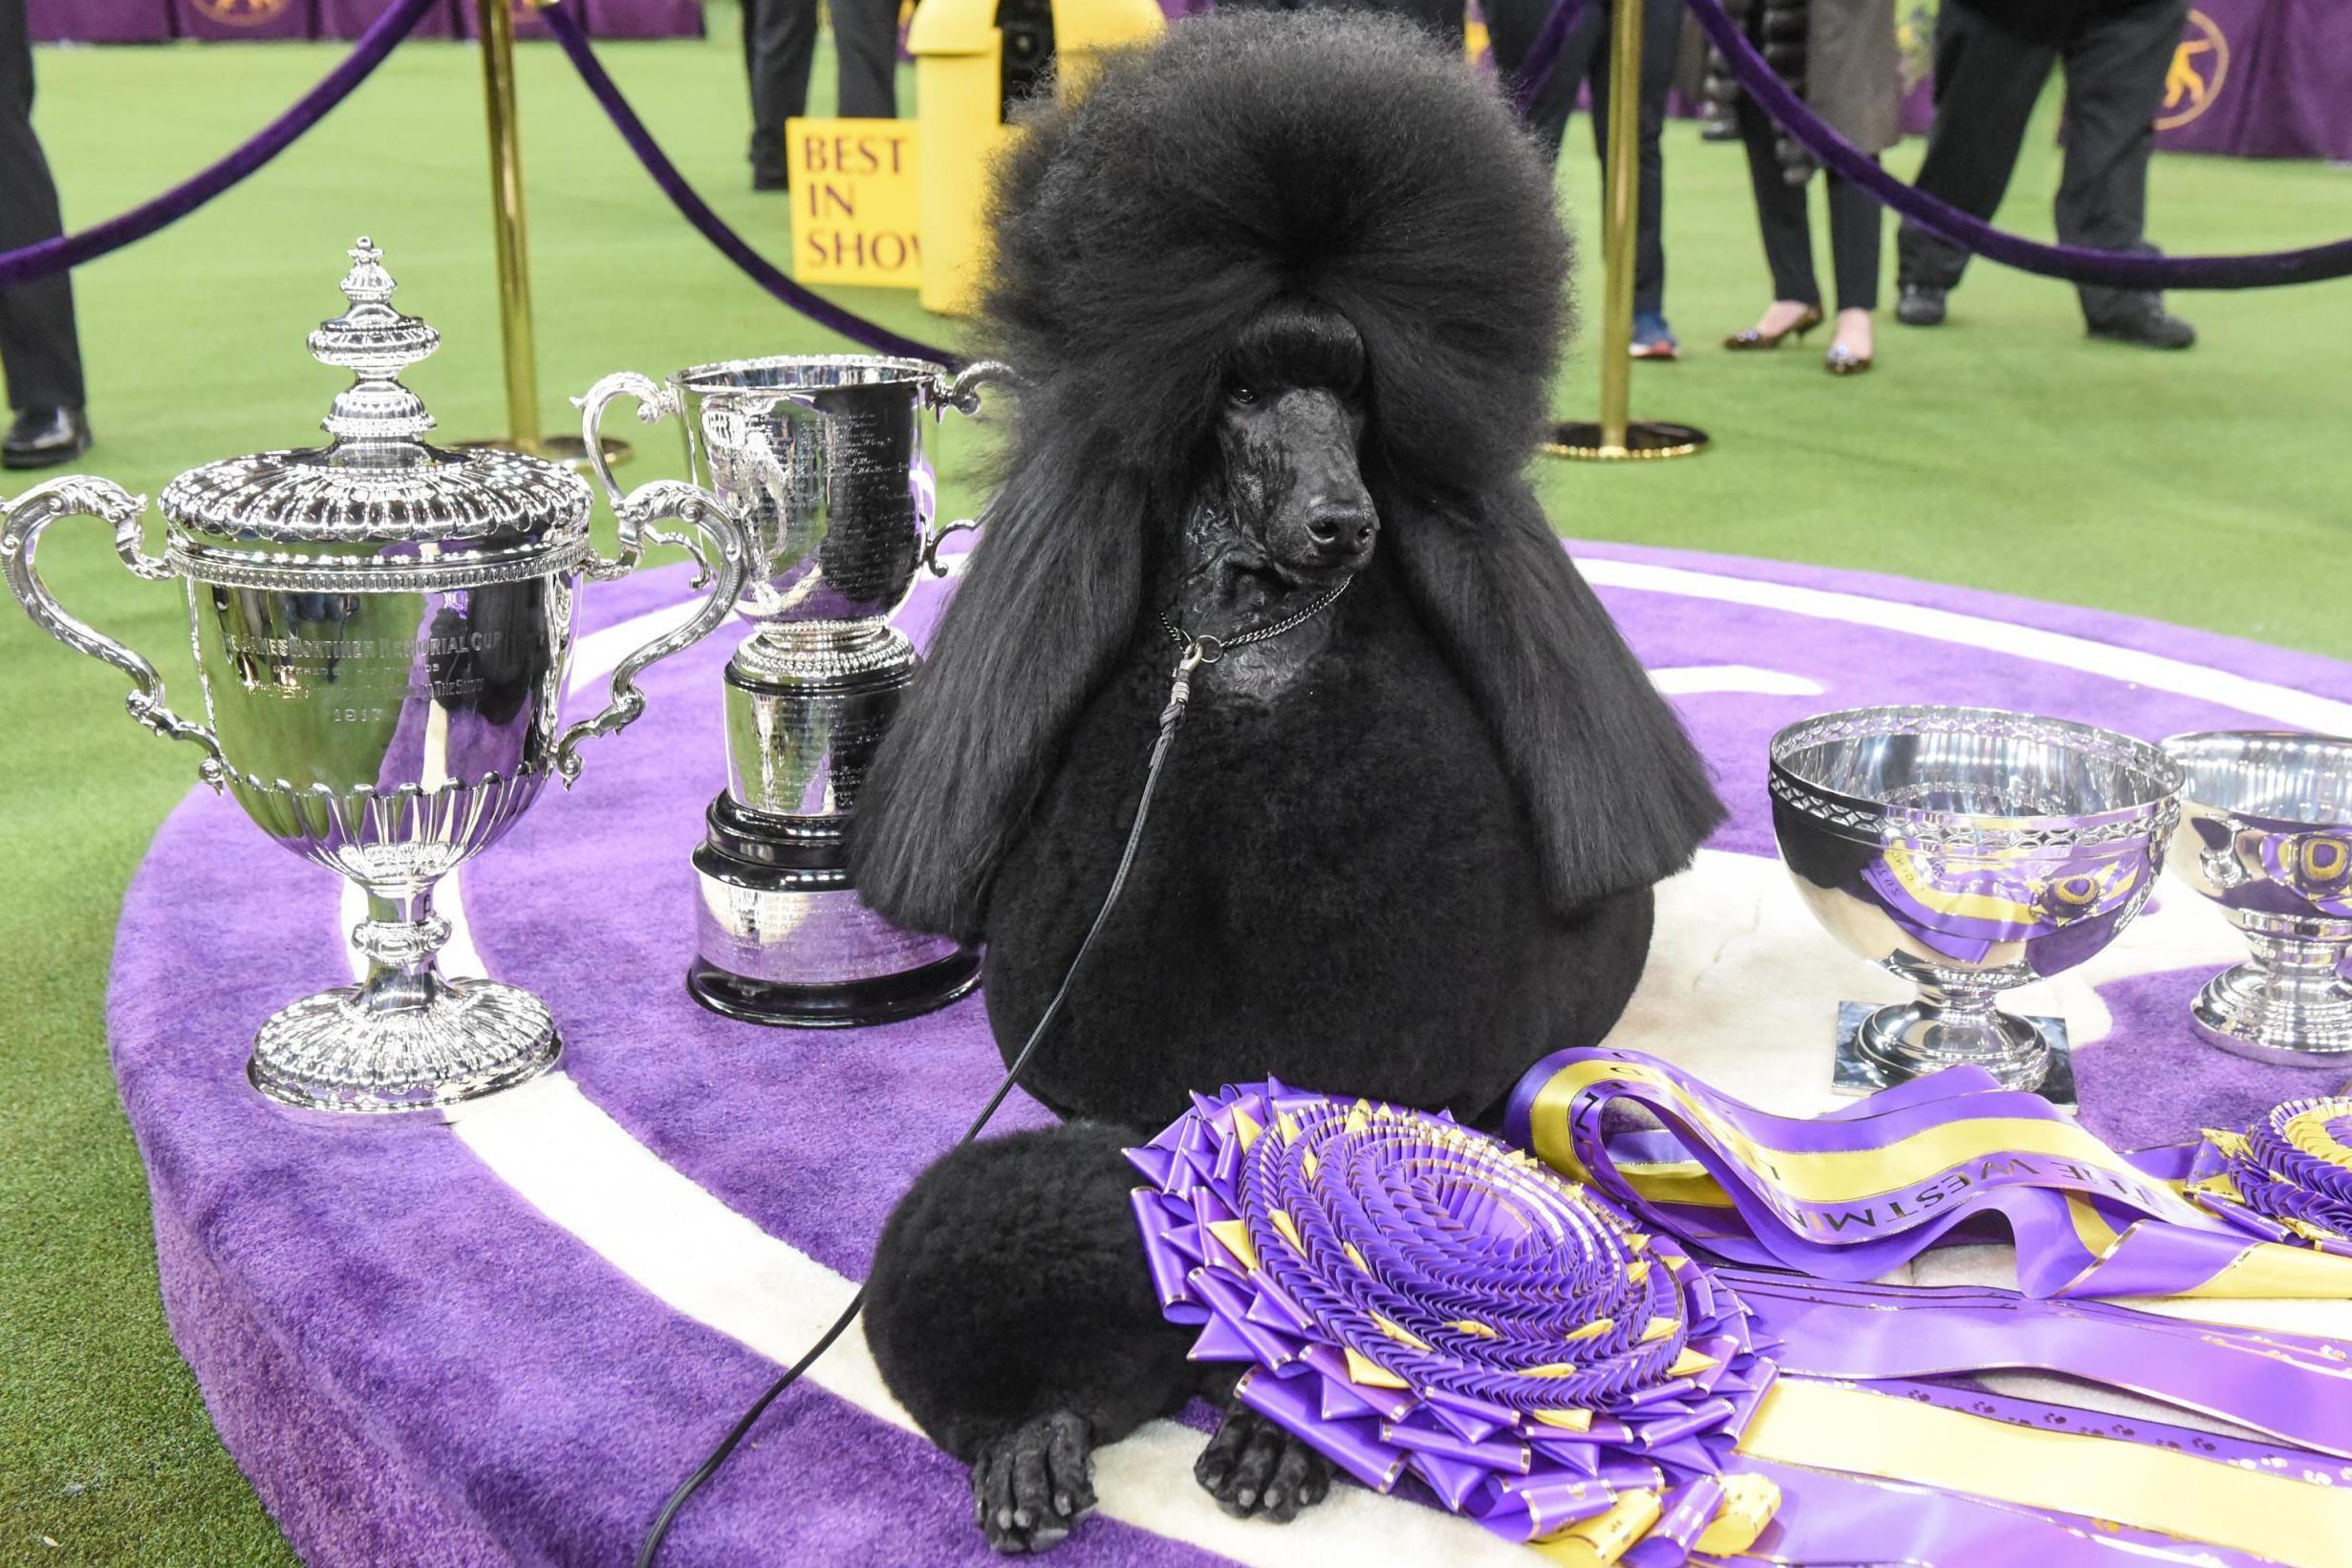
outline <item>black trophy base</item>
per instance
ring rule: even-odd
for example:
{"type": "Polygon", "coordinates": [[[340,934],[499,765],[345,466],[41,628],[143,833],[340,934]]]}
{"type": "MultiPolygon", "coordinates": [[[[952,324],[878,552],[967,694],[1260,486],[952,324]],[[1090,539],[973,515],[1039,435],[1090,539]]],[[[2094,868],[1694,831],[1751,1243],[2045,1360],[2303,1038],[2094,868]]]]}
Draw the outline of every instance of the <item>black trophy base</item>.
{"type": "Polygon", "coordinates": [[[949,938],[905,932],[881,919],[860,902],[849,876],[845,818],[782,818],[749,809],[723,792],[706,811],[707,837],[694,856],[700,906],[695,959],[687,977],[688,992],[704,1006],[730,1019],[778,1027],[846,1028],[895,1021],[931,1012],[968,995],[979,984],[980,956],[949,938]]]}
{"type": "Polygon", "coordinates": [[[947,957],[902,973],[831,985],[801,985],[740,977],[699,957],[688,971],[687,989],[694,999],[714,1012],[738,1020],[774,1026],[809,1028],[848,1028],[893,1022],[933,1012],[970,994],[979,984],[981,956],[968,950],[960,950],[947,957]]]}

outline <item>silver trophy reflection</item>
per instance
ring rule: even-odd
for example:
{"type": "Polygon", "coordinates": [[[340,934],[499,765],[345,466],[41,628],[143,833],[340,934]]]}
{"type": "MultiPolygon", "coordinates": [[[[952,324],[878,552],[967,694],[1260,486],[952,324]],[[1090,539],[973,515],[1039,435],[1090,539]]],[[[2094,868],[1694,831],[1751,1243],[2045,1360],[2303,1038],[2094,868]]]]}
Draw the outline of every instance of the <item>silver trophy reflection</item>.
{"type": "Polygon", "coordinates": [[[206,754],[199,771],[275,840],[363,888],[369,913],[352,934],[370,965],[364,981],[294,1001],[263,1023],[248,1067],[253,1086],[288,1107],[338,1114],[438,1111],[528,1080],[552,1065],[562,1045],[548,1006],[517,986],[439,974],[434,961],[451,928],[432,908],[435,882],[500,839],[533,803],[550,777],[574,778],[582,741],[628,725],[644,707],[635,676],[715,628],[739,591],[750,550],[743,528],[715,499],[677,482],[649,485],[620,503],[621,552],[608,561],[591,554],[588,484],[549,462],[507,452],[452,453],[421,442],[435,420],[398,376],[439,344],[434,329],[388,304],[395,285],[365,237],[342,284],[350,309],[309,335],[312,354],[355,376],[325,419],[330,446],[227,460],[179,476],[161,499],[169,526],[164,555],[146,554],[140,532],[145,501],[101,479],[71,478],[41,484],[0,512],[0,559],[12,592],[43,630],[131,677],[130,715],[163,737],[192,741],[206,754]],[[51,595],[34,567],[38,538],[52,523],[78,513],[101,518],[135,575],[183,583],[206,723],[194,723],[164,706],[162,677],[143,656],[71,616],[51,595]],[[634,569],[649,537],[683,545],[703,560],[711,590],[691,619],[619,662],[606,710],[565,729],[557,724],[581,578],[615,578],[634,569]],[[691,539],[647,528],[659,516],[692,524],[716,549],[706,559],[691,539]]]}
{"type": "Polygon", "coordinates": [[[1996,1006],[1999,992],[2076,967],[2104,948],[2135,918],[2151,893],[2178,811],[2181,769],[2154,746],[2120,734],[2054,719],[1986,709],[1921,705],[1858,709],[1822,715],[1781,730],[1769,746],[1774,826],[1783,860],[1812,913],[1850,951],[1914,984],[1920,999],[1875,1009],[1851,1001],[1842,1006],[1835,1087],[1857,1094],[1961,1063],[1984,1067],[2004,1085],[2072,1105],[2073,1076],[2062,1020],[2018,1017],[1996,1006]]]}
{"type": "MultiPolygon", "coordinates": [[[[608,405],[631,397],[643,422],[679,418],[693,478],[723,498],[752,530],[755,560],[736,609],[753,627],[724,674],[727,787],[708,807],[706,841],[694,856],[700,887],[697,953],[688,987],[709,1008],[748,1021],[799,1026],[860,1025],[920,1014],[965,995],[978,981],[978,956],[950,939],[901,931],[864,907],[850,880],[846,841],[863,777],[918,664],[912,643],[887,620],[910,593],[918,567],[944,573],[936,552],[941,539],[969,523],[934,527],[935,488],[925,432],[947,409],[976,413],[981,383],[1005,375],[1002,366],[979,364],[951,379],[943,367],[919,360],[847,355],[766,358],[692,367],[659,383],[631,371],[605,376],[579,402],[592,454],[608,405]]],[[[609,471],[594,463],[599,479],[617,495],[609,471]]]]}

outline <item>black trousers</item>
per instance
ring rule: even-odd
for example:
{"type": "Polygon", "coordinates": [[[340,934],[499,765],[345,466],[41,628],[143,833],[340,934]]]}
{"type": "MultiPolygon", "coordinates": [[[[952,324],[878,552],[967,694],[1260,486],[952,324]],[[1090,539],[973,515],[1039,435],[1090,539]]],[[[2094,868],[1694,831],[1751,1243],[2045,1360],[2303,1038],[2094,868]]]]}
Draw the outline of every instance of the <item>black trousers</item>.
{"type": "MultiPolygon", "coordinates": [[[[786,170],[784,129],[786,120],[805,114],[817,30],[817,0],[743,0],[743,31],[753,119],[749,157],[758,174],[782,176],[786,170]]],[[[895,118],[898,0],[829,0],[837,51],[838,114],[846,118],[895,118]]]]}
{"type": "MultiPolygon", "coordinates": [[[[2055,62],[2064,68],[2063,172],[2054,207],[2060,242],[2119,251],[2150,251],[2145,238],[2147,177],[2165,81],[2186,20],[2187,0],[2090,0],[2057,35],[2025,35],[1974,11],[1962,0],[1946,0],[1939,10],[1934,53],[1936,120],[1917,181],[1919,187],[1979,218],[1990,219],[2005,194],[2033,108],[2055,62]]],[[[1964,249],[1906,223],[1898,236],[1899,276],[1904,283],[1949,289],[1959,282],[1968,257],[1964,249]]],[[[2080,291],[2084,316],[2095,323],[2114,317],[2141,297],[2129,291],[2082,286],[2080,291]]]]}
{"type": "Polygon", "coordinates": [[[1818,306],[1823,304],[1814,267],[1807,192],[1818,183],[1825,187],[1837,310],[1876,310],[1879,290],[1881,217],[1878,203],[1856,185],[1822,169],[1803,185],[1792,185],[1783,178],[1776,148],[1777,132],[1773,120],[1742,93],[1737,101],[1736,118],[1746,150],[1764,249],[1776,298],[1818,306]]]}
{"type": "MultiPolygon", "coordinates": [[[[0,0],[0,253],[34,244],[63,232],[55,189],[31,120],[34,83],[25,0],[0,0]]],[[[10,406],[18,410],[53,406],[82,407],[85,396],[69,276],[63,271],[0,292],[0,375],[4,375],[10,406]]]]}
{"type": "MultiPolygon", "coordinates": [[[[1676,63],[1683,11],[1681,0],[1642,0],[1644,23],[1639,121],[1640,141],[1634,295],[1637,312],[1662,313],[1665,264],[1662,239],[1663,180],[1660,140],[1676,63]]],[[[1604,173],[1590,206],[1599,212],[1606,184],[1609,107],[1608,60],[1612,0],[1585,0],[1543,91],[1527,110],[1527,120],[1542,151],[1556,161],[1581,88],[1589,81],[1594,140],[1604,173]]],[[[1505,82],[1515,78],[1557,0],[1486,0],[1484,7],[1496,66],[1505,82]]]]}

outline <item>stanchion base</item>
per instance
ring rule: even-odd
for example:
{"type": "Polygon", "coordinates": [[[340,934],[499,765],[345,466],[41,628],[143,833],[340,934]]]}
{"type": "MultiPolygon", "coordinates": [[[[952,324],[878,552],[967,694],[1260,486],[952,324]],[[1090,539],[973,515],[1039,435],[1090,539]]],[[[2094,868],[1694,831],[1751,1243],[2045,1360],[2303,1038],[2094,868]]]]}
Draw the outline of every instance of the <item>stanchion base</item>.
{"type": "Polygon", "coordinates": [[[1663,460],[1697,454],[1710,440],[1704,431],[1688,425],[1662,421],[1634,421],[1629,424],[1624,445],[1604,444],[1601,424],[1588,421],[1565,421],[1555,424],[1542,449],[1548,455],[1578,461],[1608,462],[1663,460]]]}
{"type": "MultiPolygon", "coordinates": [[[[505,438],[470,440],[447,443],[452,450],[523,452],[575,471],[586,471],[589,466],[586,444],[583,439],[575,436],[544,436],[534,446],[526,447],[505,438]]],[[[633,457],[633,449],[627,441],[612,437],[602,437],[600,440],[607,466],[618,466],[633,457]]]]}

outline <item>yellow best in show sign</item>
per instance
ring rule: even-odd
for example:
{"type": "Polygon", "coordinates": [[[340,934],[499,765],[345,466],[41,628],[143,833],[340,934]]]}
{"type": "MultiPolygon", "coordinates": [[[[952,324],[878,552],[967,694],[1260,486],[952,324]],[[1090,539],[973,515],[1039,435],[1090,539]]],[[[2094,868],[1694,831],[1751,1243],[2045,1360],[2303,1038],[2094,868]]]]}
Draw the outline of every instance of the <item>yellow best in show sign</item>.
{"type": "Polygon", "coordinates": [[[794,277],[802,283],[913,288],[918,286],[921,261],[916,124],[913,120],[848,118],[795,118],[787,121],[788,164],[792,196],[794,277]]]}

